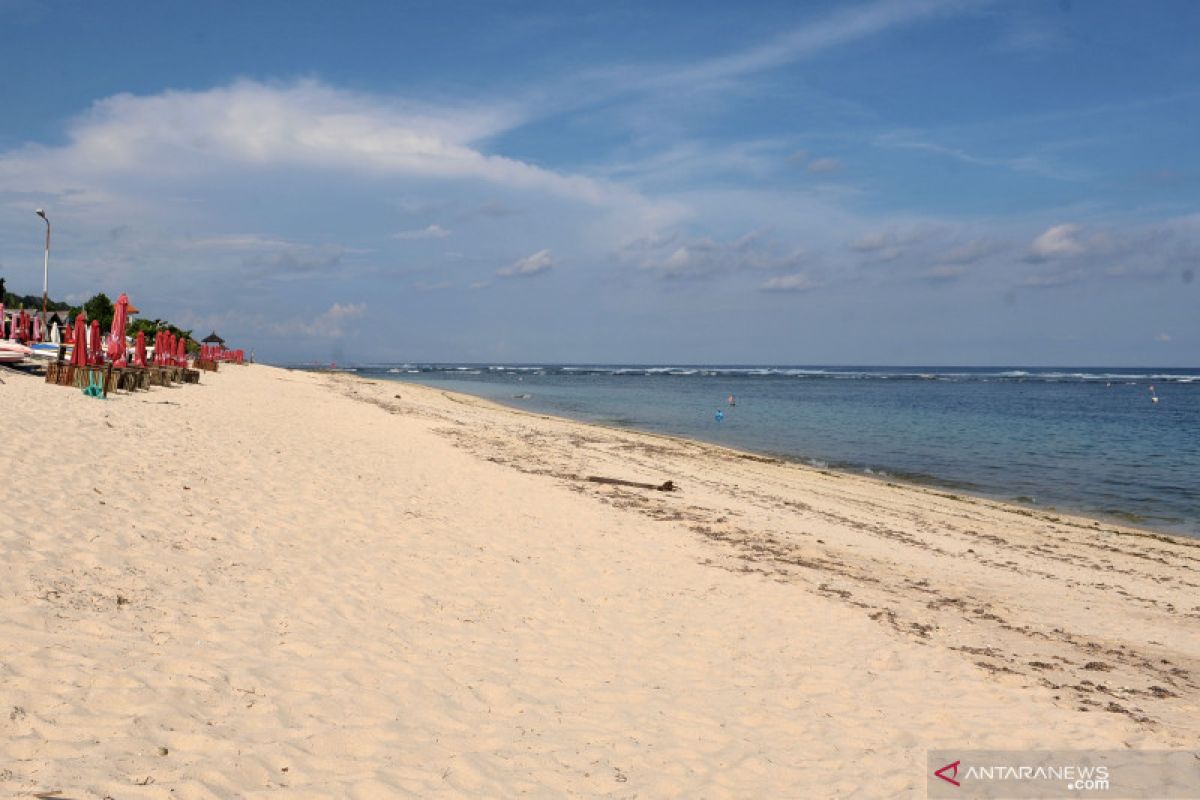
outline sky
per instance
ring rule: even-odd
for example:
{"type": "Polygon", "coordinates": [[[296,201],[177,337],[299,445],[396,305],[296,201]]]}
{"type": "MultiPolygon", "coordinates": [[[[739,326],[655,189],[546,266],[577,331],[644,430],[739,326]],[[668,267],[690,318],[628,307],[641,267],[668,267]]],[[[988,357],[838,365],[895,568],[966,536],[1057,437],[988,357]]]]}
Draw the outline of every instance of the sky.
{"type": "Polygon", "coordinates": [[[44,225],[32,211],[45,207],[52,224],[50,295],[79,304],[95,292],[127,293],[143,315],[222,337],[270,362],[398,362],[1200,366],[1200,46],[1200,5],[1194,2],[907,0],[880,2],[341,2],[61,2],[0,0],[0,274],[14,293],[41,293],[44,225]]]}

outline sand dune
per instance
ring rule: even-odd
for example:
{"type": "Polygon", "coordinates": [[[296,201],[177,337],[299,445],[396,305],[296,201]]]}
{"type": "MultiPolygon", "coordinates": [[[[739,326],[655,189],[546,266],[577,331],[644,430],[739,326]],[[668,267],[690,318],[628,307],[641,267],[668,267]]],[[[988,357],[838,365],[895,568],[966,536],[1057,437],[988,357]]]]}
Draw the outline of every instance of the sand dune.
{"type": "Polygon", "coordinates": [[[423,387],[253,366],[204,375],[203,384],[99,400],[20,376],[5,377],[0,393],[5,450],[0,519],[0,792],[17,797],[54,789],[74,798],[389,797],[407,796],[838,797],[924,796],[926,749],[951,747],[1200,748],[1200,542],[756,458],[706,445],[525,414],[423,387]],[[588,483],[588,474],[680,484],[676,494],[588,483]]]}

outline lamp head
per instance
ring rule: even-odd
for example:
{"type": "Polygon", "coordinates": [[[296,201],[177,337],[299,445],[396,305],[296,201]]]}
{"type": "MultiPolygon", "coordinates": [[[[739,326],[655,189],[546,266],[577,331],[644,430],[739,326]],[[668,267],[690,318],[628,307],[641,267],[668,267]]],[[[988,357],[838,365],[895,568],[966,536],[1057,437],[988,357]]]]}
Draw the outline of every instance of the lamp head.
{"type": "Polygon", "coordinates": [[[44,209],[39,208],[35,212],[38,216],[42,217],[45,221],[47,218],[44,209]]]}

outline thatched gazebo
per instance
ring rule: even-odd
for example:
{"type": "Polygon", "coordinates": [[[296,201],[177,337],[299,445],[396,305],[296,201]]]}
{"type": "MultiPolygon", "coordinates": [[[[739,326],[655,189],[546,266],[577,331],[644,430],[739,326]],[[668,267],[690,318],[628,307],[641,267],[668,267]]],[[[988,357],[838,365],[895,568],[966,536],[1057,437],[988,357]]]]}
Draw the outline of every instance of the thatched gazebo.
{"type": "Polygon", "coordinates": [[[225,341],[213,331],[210,335],[202,340],[202,343],[209,344],[218,344],[224,350],[225,341]]]}

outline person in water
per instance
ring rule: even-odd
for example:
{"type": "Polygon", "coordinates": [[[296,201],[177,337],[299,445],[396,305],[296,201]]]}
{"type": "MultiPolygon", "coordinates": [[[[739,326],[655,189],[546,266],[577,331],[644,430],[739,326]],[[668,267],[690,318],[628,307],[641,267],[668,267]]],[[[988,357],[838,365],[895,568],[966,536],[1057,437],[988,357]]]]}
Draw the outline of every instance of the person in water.
{"type": "Polygon", "coordinates": [[[714,416],[715,420],[719,423],[723,421],[725,415],[722,410],[718,409],[714,416]]]}
{"type": "Polygon", "coordinates": [[[733,394],[730,394],[727,401],[729,406],[736,406],[735,398],[733,394]]]}

